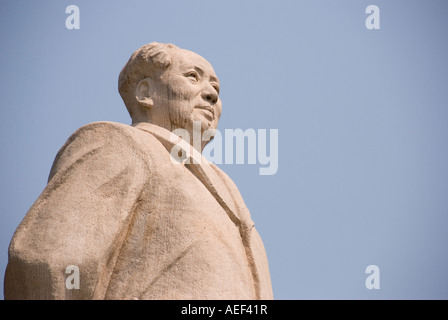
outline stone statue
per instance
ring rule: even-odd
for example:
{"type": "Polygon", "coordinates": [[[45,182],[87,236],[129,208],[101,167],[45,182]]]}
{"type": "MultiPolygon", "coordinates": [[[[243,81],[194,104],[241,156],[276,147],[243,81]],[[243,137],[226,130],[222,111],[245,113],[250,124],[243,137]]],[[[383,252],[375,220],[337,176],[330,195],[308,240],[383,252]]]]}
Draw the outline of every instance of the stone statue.
{"type": "Polygon", "coordinates": [[[207,141],[194,146],[193,140],[195,124],[202,134],[217,128],[222,109],[219,93],[219,82],[211,65],[201,56],[173,45],[153,42],[135,51],[121,72],[119,78],[119,90],[132,119],[132,126],[111,122],[97,122],[81,127],[67,141],[55,158],[46,187],[16,230],[9,248],[9,259],[5,277],[4,293],[6,299],[272,299],[273,295],[266,253],[262,242],[237,187],[225,173],[200,155],[207,141]],[[79,269],[78,288],[68,285],[68,266],[79,269]],[[172,133],[177,129],[187,130],[190,140],[172,133]],[[185,157],[173,162],[173,147],[185,157]]]}

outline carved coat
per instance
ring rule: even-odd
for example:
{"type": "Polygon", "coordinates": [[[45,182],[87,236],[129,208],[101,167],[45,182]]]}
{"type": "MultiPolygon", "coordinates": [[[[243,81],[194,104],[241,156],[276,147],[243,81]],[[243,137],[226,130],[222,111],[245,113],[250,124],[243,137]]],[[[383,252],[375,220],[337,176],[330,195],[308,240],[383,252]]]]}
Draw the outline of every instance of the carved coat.
{"type": "Polygon", "coordinates": [[[16,230],[9,248],[9,260],[5,277],[5,299],[269,299],[273,298],[267,258],[263,244],[238,189],[225,173],[193,152],[187,160],[202,159],[198,165],[191,161],[175,162],[169,154],[176,142],[170,141],[171,131],[144,122],[132,126],[110,122],[97,122],[82,127],[71,136],[57,155],[50,173],[48,184],[16,230]],[[66,288],[66,268],[71,265],[79,266],[80,289],[66,288]]]}

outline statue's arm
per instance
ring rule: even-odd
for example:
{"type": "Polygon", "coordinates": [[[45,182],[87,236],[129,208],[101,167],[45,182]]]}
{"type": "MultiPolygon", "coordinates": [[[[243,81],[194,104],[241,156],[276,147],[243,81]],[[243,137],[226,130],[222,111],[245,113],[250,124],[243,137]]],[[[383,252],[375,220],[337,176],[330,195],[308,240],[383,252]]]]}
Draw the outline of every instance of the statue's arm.
{"type": "Polygon", "coordinates": [[[98,123],[86,126],[77,131],[67,142],[56,157],[47,186],[31,208],[15,233],[10,245],[9,254],[9,261],[5,278],[5,299],[90,299],[103,297],[121,245],[124,240],[133,212],[148,173],[143,157],[126,128],[108,123],[98,123]],[[80,289],[67,289],[66,284],[67,277],[75,273],[69,269],[70,274],[66,274],[67,266],[77,266],[80,272],[80,289]]]}

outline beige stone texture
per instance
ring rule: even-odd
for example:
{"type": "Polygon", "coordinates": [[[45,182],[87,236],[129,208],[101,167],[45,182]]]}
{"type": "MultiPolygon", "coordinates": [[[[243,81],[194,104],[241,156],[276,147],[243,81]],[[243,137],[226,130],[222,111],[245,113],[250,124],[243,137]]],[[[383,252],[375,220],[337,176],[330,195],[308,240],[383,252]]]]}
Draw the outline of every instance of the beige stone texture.
{"type": "Polygon", "coordinates": [[[136,51],[120,74],[119,89],[133,121],[132,125],[109,122],[97,122],[81,127],[67,141],[58,153],[52,166],[47,186],[28,212],[16,231],[9,247],[9,260],[5,276],[4,299],[272,299],[273,295],[266,252],[249,212],[235,184],[225,173],[200,155],[205,143],[193,150],[191,140],[183,140],[171,132],[176,129],[186,129],[193,137],[194,122],[200,122],[201,133],[208,129],[216,129],[222,109],[219,93],[219,83],[212,67],[206,60],[194,53],[172,45],[151,43],[136,51]],[[80,289],[66,288],[67,268],[71,264],[80,268],[80,289]],[[174,161],[170,153],[176,145],[182,149],[186,157],[181,163],[174,161]]]}

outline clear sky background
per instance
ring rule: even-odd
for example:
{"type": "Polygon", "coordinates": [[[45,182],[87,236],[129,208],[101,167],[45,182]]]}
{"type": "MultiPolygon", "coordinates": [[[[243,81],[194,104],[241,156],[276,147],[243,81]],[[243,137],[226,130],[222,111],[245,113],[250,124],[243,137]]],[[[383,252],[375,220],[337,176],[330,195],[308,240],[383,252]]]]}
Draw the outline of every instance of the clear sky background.
{"type": "Polygon", "coordinates": [[[259,176],[259,165],[220,165],[236,183],[263,239],[269,259],[274,295],[276,299],[448,299],[448,142],[448,19],[448,2],[442,0],[394,1],[371,0],[329,1],[204,1],[43,1],[0,1],[0,8],[0,151],[0,284],[2,288],[9,242],[16,228],[45,186],[54,157],[71,133],[87,123],[104,120],[130,124],[130,119],[117,90],[118,74],[134,50],[151,41],[169,42],[198,53],[211,62],[220,79],[223,108],[219,129],[279,129],[279,167],[276,176],[259,176]],[[365,287],[366,267],[372,263],[380,268],[380,290],[369,290],[365,287]],[[73,3],[80,8],[80,30],[67,30],[65,8],[73,3]],[[367,30],[365,9],[372,3],[380,8],[380,30],[367,30]]]}

